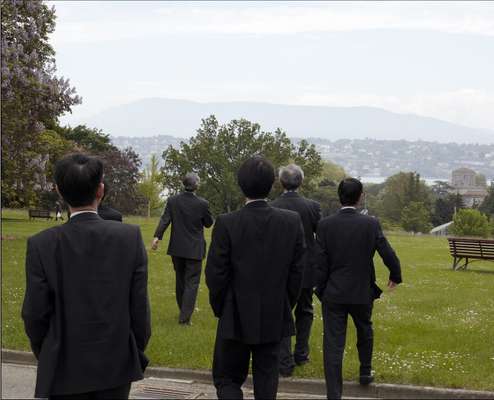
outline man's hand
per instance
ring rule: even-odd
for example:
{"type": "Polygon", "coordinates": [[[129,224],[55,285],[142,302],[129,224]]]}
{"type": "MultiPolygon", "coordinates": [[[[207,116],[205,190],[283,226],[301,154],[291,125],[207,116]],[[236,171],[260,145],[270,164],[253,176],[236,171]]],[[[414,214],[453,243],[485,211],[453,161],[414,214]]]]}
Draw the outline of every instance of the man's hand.
{"type": "Polygon", "coordinates": [[[152,250],[157,250],[158,247],[159,239],[155,237],[152,242],[151,246],[152,250]]]}
{"type": "Polygon", "coordinates": [[[390,291],[394,289],[397,285],[397,283],[396,283],[391,280],[389,280],[387,286],[390,291]]]}

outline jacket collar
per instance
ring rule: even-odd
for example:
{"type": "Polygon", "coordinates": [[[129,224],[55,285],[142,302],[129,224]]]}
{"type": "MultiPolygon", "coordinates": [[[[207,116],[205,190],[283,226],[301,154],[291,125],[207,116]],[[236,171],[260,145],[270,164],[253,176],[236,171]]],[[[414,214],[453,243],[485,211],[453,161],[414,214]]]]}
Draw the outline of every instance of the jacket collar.
{"type": "Polygon", "coordinates": [[[282,197],[293,198],[299,198],[300,196],[300,194],[298,192],[294,191],[288,191],[281,194],[282,197]]]}
{"type": "Polygon", "coordinates": [[[84,213],[82,213],[70,218],[68,222],[69,223],[75,223],[87,221],[95,221],[102,220],[102,219],[98,214],[87,212],[84,213]]]}
{"type": "Polygon", "coordinates": [[[341,208],[338,212],[338,213],[343,214],[357,214],[357,210],[354,208],[341,208]]]}
{"type": "Polygon", "coordinates": [[[245,205],[244,208],[250,209],[257,208],[266,208],[270,207],[267,201],[261,200],[257,201],[253,201],[245,205]]]}

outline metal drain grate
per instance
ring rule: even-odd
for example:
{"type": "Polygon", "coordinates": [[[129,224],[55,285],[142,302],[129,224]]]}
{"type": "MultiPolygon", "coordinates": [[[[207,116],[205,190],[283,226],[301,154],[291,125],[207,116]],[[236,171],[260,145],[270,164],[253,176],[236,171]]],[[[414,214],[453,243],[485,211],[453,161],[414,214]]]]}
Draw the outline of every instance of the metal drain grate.
{"type": "Polygon", "coordinates": [[[143,386],[138,386],[133,392],[131,397],[134,399],[196,399],[203,393],[199,392],[195,392],[176,388],[177,387],[171,387],[143,386]]]}

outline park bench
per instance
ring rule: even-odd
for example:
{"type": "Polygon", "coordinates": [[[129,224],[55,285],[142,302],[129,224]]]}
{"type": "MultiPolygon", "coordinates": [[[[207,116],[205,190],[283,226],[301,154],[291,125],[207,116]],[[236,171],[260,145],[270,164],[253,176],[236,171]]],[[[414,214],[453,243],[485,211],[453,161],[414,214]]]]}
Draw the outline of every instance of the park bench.
{"type": "Polygon", "coordinates": [[[52,217],[50,213],[50,210],[36,209],[29,209],[28,211],[30,220],[35,218],[39,218],[52,219],[52,217]]]}
{"type": "Polygon", "coordinates": [[[448,238],[450,253],[453,258],[453,270],[466,269],[472,258],[474,261],[487,260],[494,261],[494,240],[473,238],[466,238],[450,237],[448,238]]]}

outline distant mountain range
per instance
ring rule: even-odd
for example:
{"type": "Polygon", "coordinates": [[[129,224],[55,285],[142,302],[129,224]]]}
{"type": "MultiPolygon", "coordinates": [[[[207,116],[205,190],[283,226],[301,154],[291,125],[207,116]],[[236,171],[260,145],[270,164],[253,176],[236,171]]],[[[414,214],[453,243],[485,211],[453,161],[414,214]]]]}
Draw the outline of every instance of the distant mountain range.
{"type": "Polygon", "coordinates": [[[432,118],[409,114],[400,114],[373,107],[337,107],[288,105],[252,102],[225,102],[201,103],[192,101],[157,98],[148,98],[108,109],[83,121],[77,122],[101,129],[112,136],[141,137],[164,135],[186,138],[192,136],[199,127],[202,119],[214,114],[221,123],[236,119],[244,118],[260,124],[263,130],[272,131],[279,127],[291,137],[315,137],[328,140],[349,139],[406,140],[412,141],[421,140],[438,142],[475,143],[490,144],[494,143],[494,130],[471,128],[432,118]]]}

